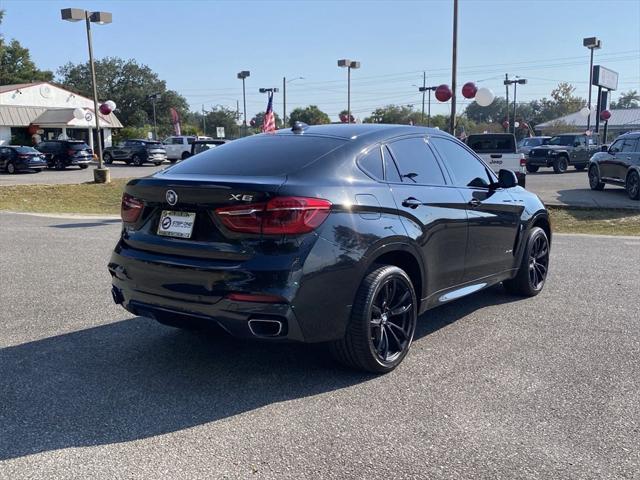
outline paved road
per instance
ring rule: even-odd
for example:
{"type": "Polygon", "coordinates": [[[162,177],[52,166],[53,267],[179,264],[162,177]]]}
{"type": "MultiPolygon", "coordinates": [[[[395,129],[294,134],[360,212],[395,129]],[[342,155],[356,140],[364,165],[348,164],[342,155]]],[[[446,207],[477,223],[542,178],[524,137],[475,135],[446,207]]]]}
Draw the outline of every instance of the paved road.
{"type": "Polygon", "coordinates": [[[221,336],[187,334],[132,315],[111,304],[106,263],[120,227],[114,221],[78,220],[0,214],[0,422],[0,479],[81,478],[272,478],[418,478],[593,478],[640,478],[640,316],[638,268],[640,238],[556,236],[553,247],[551,276],[544,292],[534,299],[517,300],[496,287],[423,315],[411,354],[395,373],[379,378],[342,369],[326,358],[322,347],[244,343],[221,336]]]}
{"type": "MultiPolygon", "coordinates": [[[[539,195],[544,202],[549,205],[567,205],[589,207],[616,208],[627,208],[640,209],[640,202],[630,200],[623,188],[607,186],[603,192],[594,192],[590,190],[586,172],[578,172],[571,168],[567,173],[560,175],[555,175],[551,169],[543,169],[539,172],[527,175],[527,188],[539,195]]],[[[79,183],[93,181],[92,167],[86,170],[70,169],[62,172],[46,170],[37,174],[29,173],[14,175],[0,173],[0,186],[9,185],[37,183],[41,184],[62,183],[79,183]]],[[[121,163],[117,163],[110,166],[112,178],[130,178],[148,175],[170,165],[167,161],[163,166],[159,167],[150,164],[139,167],[127,166],[121,163]]]]}

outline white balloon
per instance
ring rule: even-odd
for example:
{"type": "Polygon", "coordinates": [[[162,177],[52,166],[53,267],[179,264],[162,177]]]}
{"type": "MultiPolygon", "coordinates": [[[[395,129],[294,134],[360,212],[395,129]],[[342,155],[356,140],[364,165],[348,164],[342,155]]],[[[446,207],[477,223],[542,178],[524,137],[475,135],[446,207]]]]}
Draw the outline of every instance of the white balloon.
{"type": "Polygon", "coordinates": [[[109,107],[111,111],[114,111],[116,108],[116,103],[110,100],[105,102],[109,107]]]}
{"type": "Polygon", "coordinates": [[[585,106],[579,112],[581,116],[585,117],[589,116],[590,112],[590,110],[589,108],[585,106]]]}
{"type": "Polygon", "coordinates": [[[85,111],[81,108],[75,108],[73,111],[73,115],[75,119],[81,120],[84,119],[85,115],[85,111]]]}
{"type": "Polygon", "coordinates": [[[481,106],[484,107],[488,106],[494,101],[495,97],[494,93],[489,89],[484,87],[477,90],[475,98],[476,103],[481,106]]]}
{"type": "Polygon", "coordinates": [[[514,126],[515,128],[519,128],[520,127],[520,123],[516,121],[515,123],[514,121],[514,126]]]}

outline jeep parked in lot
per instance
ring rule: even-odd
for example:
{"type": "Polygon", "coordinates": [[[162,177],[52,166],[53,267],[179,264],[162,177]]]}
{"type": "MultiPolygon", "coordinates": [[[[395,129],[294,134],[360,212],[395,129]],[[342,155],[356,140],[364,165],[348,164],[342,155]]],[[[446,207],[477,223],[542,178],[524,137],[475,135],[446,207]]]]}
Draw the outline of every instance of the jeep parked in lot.
{"type": "Polygon", "coordinates": [[[570,165],[574,166],[578,170],[584,170],[588,164],[591,155],[600,150],[600,140],[598,134],[587,135],[583,133],[568,133],[554,136],[544,145],[531,149],[527,158],[526,167],[528,172],[537,172],[540,167],[552,167],[555,173],[565,173],[570,165]]]}
{"type": "Polygon", "coordinates": [[[621,135],[613,142],[609,148],[593,155],[590,160],[588,175],[591,189],[596,190],[602,190],[606,184],[624,186],[630,198],[634,200],[640,200],[640,130],[621,135]]]}
{"type": "Polygon", "coordinates": [[[166,150],[167,157],[171,163],[175,163],[178,160],[183,160],[191,156],[191,145],[197,140],[214,140],[210,137],[200,136],[172,136],[167,138],[162,142],[166,150]]]}
{"type": "Polygon", "coordinates": [[[77,166],[83,169],[87,169],[89,164],[93,159],[93,153],[89,146],[84,141],[78,140],[45,140],[34,147],[39,151],[44,154],[47,161],[47,167],[62,170],[69,166],[77,166]]]}
{"type": "Polygon", "coordinates": [[[520,186],[525,187],[526,176],[525,167],[525,155],[517,152],[517,148],[515,136],[509,133],[487,133],[483,134],[472,134],[468,136],[466,141],[467,145],[487,163],[495,173],[504,168],[515,172],[520,186]]]}
{"type": "Polygon", "coordinates": [[[164,162],[167,158],[166,150],[160,142],[137,139],[127,140],[115,147],[108,147],[104,150],[103,157],[105,163],[110,164],[115,160],[123,161],[128,164],[132,164],[136,166],[141,166],[146,162],[150,162],[158,166],[164,162]]]}

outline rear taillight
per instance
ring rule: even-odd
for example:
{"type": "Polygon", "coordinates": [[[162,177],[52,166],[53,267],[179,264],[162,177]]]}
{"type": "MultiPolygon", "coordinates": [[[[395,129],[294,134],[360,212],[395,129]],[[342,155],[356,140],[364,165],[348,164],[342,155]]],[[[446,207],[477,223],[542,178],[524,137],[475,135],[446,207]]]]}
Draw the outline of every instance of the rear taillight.
{"type": "Polygon", "coordinates": [[[142,201],[126,193],[123,193],[121,205],[121,217],[123,221],[127,223],[133,223],[137,221],[142,211],[144,205],[142,201]]]}
{"type": "Polygon", "coordinates": [[[214,211],[229,230],[237,232],[272,235],[279,234],[301,234],[310,232],[322,224],[329,214],[331,206],[329,201],[322,199],[302,197],[275,197],[267,202],[219,208],[214,211]]]}
{"type": "Polygon", "coordinates": [[[233,301],[244,302],[271,303],[286,303],[287,301],[282,297],[273,295],[261,294],[232,293],[229,293],[226,298],[233,301]]]}
{"type": "Polygon", "coordinates": [[[524,154],[521,154],[520,159],[520,166],[526,166],[526,158],[524,154]]]}

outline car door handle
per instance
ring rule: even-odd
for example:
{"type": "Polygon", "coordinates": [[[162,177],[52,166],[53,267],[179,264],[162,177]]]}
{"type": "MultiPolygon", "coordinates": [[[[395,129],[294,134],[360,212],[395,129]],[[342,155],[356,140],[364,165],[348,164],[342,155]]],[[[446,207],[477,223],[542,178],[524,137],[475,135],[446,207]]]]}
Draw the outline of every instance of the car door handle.
{"type": "Polygon", "coordinates": [[[409,197],[402,202],[402,206],[414,209],[422,205],[423,205],[423,203],[413,197],[409,197]]]}
{"type": "Polygon", "coordinates": [[[478,199],[474,198],[472,198],[468,203],[469,206],[473,207],[477,207],[481,205],[481,203],[478,199]]]}

